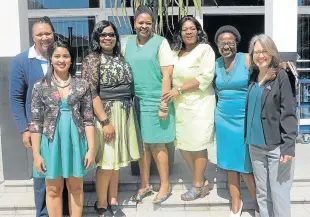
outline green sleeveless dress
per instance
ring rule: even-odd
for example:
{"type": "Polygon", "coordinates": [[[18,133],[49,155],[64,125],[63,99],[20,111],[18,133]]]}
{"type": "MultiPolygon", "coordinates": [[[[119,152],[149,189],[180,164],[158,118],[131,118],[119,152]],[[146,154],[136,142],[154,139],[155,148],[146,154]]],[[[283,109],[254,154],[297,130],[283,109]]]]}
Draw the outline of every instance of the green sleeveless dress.
{"type": "Polygon", "coordinates": [[[162,76],[158,54],[160,47],[164,38],[155,34],[143,47],[138,47],[136,43],[136,36],[134,36],[127,41],[125,53],[125,57],[132,70],[134,85],[134,94],[139,98],[140,114],[140,125],[142,138],[145,143],[150,144],[159,144],[172,142],[175,138],[175,118],[173,104],[169,104],[169,114],[167,119],[163,121],[159,119],[158,113],[161,100],[162,90],[162,76]]]}

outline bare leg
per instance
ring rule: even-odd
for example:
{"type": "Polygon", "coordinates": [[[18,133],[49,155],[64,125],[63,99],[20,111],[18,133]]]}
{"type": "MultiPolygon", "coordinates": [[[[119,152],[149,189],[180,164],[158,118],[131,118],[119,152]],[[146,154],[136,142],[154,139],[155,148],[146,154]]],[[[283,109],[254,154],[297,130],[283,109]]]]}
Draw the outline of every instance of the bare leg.
{"type": "Polygon", "coordinates": [[[112,173],[112,175],[109,187],[109,201],[111,205],[118,205],[118,190],[119,178],[119,174],[120,176],[119,170],[113,170],[112,173]]]}
{"type": "Polygon", "coordinates": [[[108,204],[107,198],[108,194],[108,190],[109,186],[112,176],[112,170],[106,170],[100,169],[98,166],[96,173],[96,188],[98,200],[97,204],[98,208],[107,208],[108,204]]]}
{"type": "MultiPolygon", "coordinates": [[[[196,156],[195,152],[180,150],[181,154],[183,158],[184,159],[191,170],[193,174],[192,173],[193,177],[193,185],[196,186],[198,186],[195,183],[195,176],[194,172],[195,168],[195,160],[196,156]]],[[[206,156],[206,160],[208,160],[207,150],[205,150],[202,155],[204,156],[202,157],[206,156]]],[[[204,184],[204,185],[208,185],[208,180],[206,180],[204,184]]],[[[203,174],[203,179],[205,179],[204,176],[204,171],[203,174]]]]}
{"type": "Polygon", "coordinates": [[[141,183],[140,188],[138,193],[140,194],[144,192],[145,189],[150,187],[150,169],[151,157],[151,153],[148,145],[146,144],[144,144],[144,153],[139,160],[139,164],[140,172],[141,183]]]}
{"type": "Polygon", "coordinates": [[[68,191],[69,203],[70,216],[73,217],[80,217],[82,216],[83,208],[83,195],[84,197],[83,188],[83,179],[70,176],[67,180],[67,183],[66,181],[68,191]]]}
{"type": "Polygon", "coordinates": [[[59,178],[51,180],[46,179],[46,202],[49,215],[49,217],[62,217],[62,202],[63,198],[62,197],[62,193],[64,185],[64,179],[61,177],[59,177],[59,178]]]}
{"type": "Polygon", "coordinates": [[[192,152],[188,151],[180,150],[180,152],[183,158],[184,159],[191,170],[192,171],[194,170],[195,164],[194,160],[192,156],[192,152]]]}
{"type": "Polygon", "coordinates": [[[157,168],[159,172],[160,180],[160,187],[159,192],[157,196],[157,198],[161,198],[167,195],[169,191],[169,175],[168,156],[168,152],[166,147],[165,144],[156,144],[152,145],[151,146],[151,151],[156,164],[157,168]]]}
{"type": "Polygon", "coordinates": [[[238,212],[240,208],[241,204],[240,195],[240,191],[239,178],[240,176],[238,172],[234,171],[227,171],[228,177],[228,182],[230,193],[232,200],[232,211],[234,214],[238,212]]]}
{"type": "Polygon", "coordinates": [[[253,199],[256,212],[257,211],[259,211],[258,205],[256,197],[256,189],[255,182],[253,174],[249,174],[241,173],[242,176],[245,183],[246,183],[250,193],[253,199]]]}
{"type": "Polygon", "coordinates": [[[192,152],[195,167],[193,177],[193,185],[197,187],[201,187],[204,186],[204,175],[206,168],[208,160],[208,155],[207,150],[202,150],[204,151],[192,152]]]}

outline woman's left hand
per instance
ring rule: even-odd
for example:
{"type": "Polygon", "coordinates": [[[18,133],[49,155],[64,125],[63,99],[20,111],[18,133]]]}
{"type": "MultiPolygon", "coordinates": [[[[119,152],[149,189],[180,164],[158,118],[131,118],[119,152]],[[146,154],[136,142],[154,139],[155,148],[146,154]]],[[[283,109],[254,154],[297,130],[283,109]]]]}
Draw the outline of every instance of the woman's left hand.
{"type": "Polygon", "coordinates": [[[280,163],[283,164],[285,164],[290,161],[293,157],[289,155],[281,155],[280,159],[280,163]]]}
{"type": "Polygon", "coordinates": [[[168,112],[164,112],[160,110],[158,112],[159,119],[163,121],[164,120],[166,120],[168,116],[168,112]]]}
{"type": "Polygon", "coordinates": [[[95,163],[95,155],[93,151],[88,150],[88,151],[85,156],[84,163],[85,168],[88,169],[92,166],[91,165],[95,163]]]}
{"type": "Polygon", "coordinates": [[[179,94],[180,93],[176,90],[178,89],[173,89],[163,95],[162,96],[161,100],[162,98],[162,102],[163,101],[168,103],[175,99],[179,94]]]}

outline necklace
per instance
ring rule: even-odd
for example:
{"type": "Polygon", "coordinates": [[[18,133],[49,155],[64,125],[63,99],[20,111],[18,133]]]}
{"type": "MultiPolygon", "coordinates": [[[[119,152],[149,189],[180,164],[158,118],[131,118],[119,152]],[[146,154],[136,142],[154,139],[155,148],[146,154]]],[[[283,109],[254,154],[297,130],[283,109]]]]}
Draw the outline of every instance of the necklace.
{"type": "Polygon", "coordinates": [[[64,88],[70,85],[71,81],[71,76],[69,73],[69,76],[67,80],[65,81],[59,82],[55,76],[53,74],[52,79],[53,82],[57,87],[64,88]]]}
{"type": "Polygon", "coordinates": [[[224,58],[223,61],[223,67],[221,68],[222,76],[226,87],[227,86],[230,84],[230,83],[232,79],[235,74],[235,68],[237,64],[238,66],[239,61],[238,54],[236,54],[235,58],[233,62],[234,62],[234,64],[232,68],[228,73],[225,68],[224,58]]]}

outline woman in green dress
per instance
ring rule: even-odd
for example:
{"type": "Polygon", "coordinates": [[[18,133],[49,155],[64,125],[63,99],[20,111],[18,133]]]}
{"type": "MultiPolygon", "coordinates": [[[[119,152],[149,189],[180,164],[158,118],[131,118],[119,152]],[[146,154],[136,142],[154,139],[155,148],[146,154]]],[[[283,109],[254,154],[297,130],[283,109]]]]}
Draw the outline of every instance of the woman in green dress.
{"type": "Polygon", "coordinates": [[[31,133],[32,148],[35,168],[33,177],[40,178],[44,177],[46,181],[46,201],[49,216],[62,216],[62,193],[64,186],[64,179],[67,179],[66,184],[68,189],[70,216],[81,217],[83,208],[83,177],[94,162],[94,129],[92,103],[90,89],[88,83],[84,80],[74,77],[74,63],[68,44],[58,41],[54,43],[49,56],[51,64],[45,77],[34,85],[31,109],[31,123],[29,129],[31,133]]]}
{"type": "Polygon", "coordinates": [[[139,162],[141,178],[141,185],[136,197],[138,201],[142,199],[153,189],[149,182],[150,174],[150,163],[152,154],[158,169],[161,182],[159,192],[152,202],[160,203],[166,200],[171,194],[171,190],[169,183],[168,153],[165,144],[175,141],[175,122],[173,105],[165,103],[160,99],[162,95],[171,90],[173,63],[173,56],[169,45],[166,39],[153,33],[153,26],[152,11],[146,6],[140,5],[137,9],[135,15],[135,27],[137,34],[127,41],[125,51],[125,57],[131,68],[134,82],[134,92],[139,102],[140,111],[139,115],[141,132],[144,145],[144,153],[139,162]]]}
{"type": "Polygon", "coordinates": [[[92,52],[83,60],[82,75],[90,84],[96,121],[95,135],[97,151],[96,160],[97,167],[96,178],[96,185],[98,200],[95,205],[95,209],[100,217],[107,216],[112,212],[115,217],[125,216],[118,206],[118,191],[119,175],[120,168],[128,165],[130,161],[134,161],[138,160],[140,156],[134,118],[134,112],[132,104],[132,77],[129,65],[126,62],[121,52],[119,36],[115,25],[108,21],[104,20],[97,23],[93,31],[91,45],[92,52]]]}

